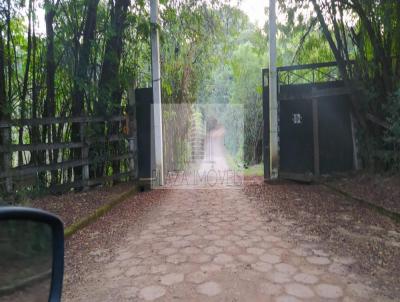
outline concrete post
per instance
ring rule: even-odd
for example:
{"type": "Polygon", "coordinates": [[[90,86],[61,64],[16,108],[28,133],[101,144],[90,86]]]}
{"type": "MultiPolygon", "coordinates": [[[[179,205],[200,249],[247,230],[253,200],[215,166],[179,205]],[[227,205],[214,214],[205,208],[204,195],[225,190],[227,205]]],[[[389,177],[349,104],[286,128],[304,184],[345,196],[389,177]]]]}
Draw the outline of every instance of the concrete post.
{"type": "Polygon", "coordinates": [[[158,12],[159,0],[150,0],[151,29],[151,38],[152,60],[152,80],[154,104],[153,105],[153,117],[154,139],[155,165],[156,173],[158,179],[158,185],[163,186],[164,184],[163,157],[163,144],[162,121],[161,96],[161,83],[160,60],[159,38],[158,27],[158,12]]]}
{"type": "Polygon", "coordinates": [[[277,78],[276,55],[276,14],[275,10],[276,4],[276,0],[269,0],[269,65],[269,94],[270,128],[270,177],[272,181],[278,178],[279,166],[279,154],[278,131],[278,112],[277,89],[277,78]]]}

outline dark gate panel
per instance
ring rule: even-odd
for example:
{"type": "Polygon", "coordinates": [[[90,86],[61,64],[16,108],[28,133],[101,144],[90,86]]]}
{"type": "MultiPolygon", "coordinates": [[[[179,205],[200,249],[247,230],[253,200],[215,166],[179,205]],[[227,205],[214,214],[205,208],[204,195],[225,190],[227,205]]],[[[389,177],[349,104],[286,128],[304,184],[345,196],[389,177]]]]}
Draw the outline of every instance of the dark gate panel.
{"type": "Polygon", "coordinates": [[[264,161],[263,159],[264,165],[264,179],[269,179],[270,177],[270,156],[269,135],[270,127],[269,120],[270,122],[269,115],[269,92],[268,85],[266,88],[263,84],[263,120],[264,124],[263,131],[263,155],[264,161]]]}
{"type": "Polygon", "coordinates": [[[313,131],[313,127],[312,104],[311,100],[301,100],[297,101],[287,100],[282,100],[280,103],[280,113],[279,111],[280,121],[280,173],[295,174],[312,174],[314,170],[313,131]]]}
{"type": "Polygon", "coordinates": [[[135,90],[136,109],[137,129],[138,158],[139,178],[141,180],[150,180],[152,173],[152,166],[151,149],[152,145],[151,138],[151,112],[152,108],[153,98],[152,88],[143,88],[135,90]]]}
{"type": "Polygon", "coordinates": [[[320,170],[321,174],[328,174],[334,172],[343,172],[352,170],[353,166],[353,146],[350,115],[351,109],[348,97],[344,96],[336,96],[334,97],[326,97],[319,99],[318,104],[319,117],[318,115],[319,130],[320,170]]]}
{"type": "MultiPolygon", "coordinates": [[[[351,108],[348,96],[349,92],[341,79],[335,61],[326,63],[279,67],[278,69],[279,149],[280,160],[279,165],[279,177],[284,178],[289,178],[309,181],[314,176],[339,172],[351,171],[354,167],[355,156],[353,152],[354,136],[352,130],[351,117],[351,108]]],[[[269,178],[269,134],[268,69],[264,69],[263,73],[264,127],[264,161],[265,179],[269,178]]]]}

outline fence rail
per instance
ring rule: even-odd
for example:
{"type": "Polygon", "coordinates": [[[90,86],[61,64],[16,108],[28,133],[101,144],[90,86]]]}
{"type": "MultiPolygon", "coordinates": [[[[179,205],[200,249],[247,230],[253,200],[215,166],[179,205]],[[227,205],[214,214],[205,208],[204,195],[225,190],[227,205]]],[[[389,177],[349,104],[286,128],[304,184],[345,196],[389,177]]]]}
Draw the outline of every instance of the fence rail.
{"type": "MultiPolygon", "coordinates": [[[[277,69],[278,85],[305,84],[313,84],[319,82],[323,82],[336,81],[341,80],[341,76],[336,62],[325,62],[323,63],[306,64],[300,65],[286,66],[278,67],[277,69]]],[[[262,79],[263,87],[269,86],[269,69],[262,69],[262,79]]],[[[347,61],[347,68],[354,68],[355,61],[347,61]]]]}
{"type": "Polygon", "coordinates": [[[34,183],[41,177],[51,177],[56,174],[61,183],[54,183],[49,181],[48,189],[53,192],[57,192],[74,188],[83,188],[112,181],[131,178],[135,176],[136,162],[135,131],[125,131],[129,125],[127,116],[118,115],[107,117],[95,117],[89,116],[2,120],[0,122],[0,157],[2,170],[0,170],[0,191],[3,187],[9,194],[16,190],[19,183],[23,185],[34,183]],[[18,134],[26,132],[25,128],[45,126],[56,125],[60,127],[69,127],[73,124],[80,124],[78,137],[78,141],[72,141],[72,136],[64,128],[57,134],[62,136],[62,142],[53,139],[51,135],[43,136],[39,133],[38,137],[43,141],[39,142],[30,142],[26,138],[21,141],[18,134]],[[118,170],[110,172],[110,169],[103,169],[108,172],[100,176],[89,172],[106,164],[113,167],[118,167],[118,170]],[[101,134],[96,134],[86,130],[97,123],[103,123],[101,134]],[[94,156],[89,152],[94,149],[94,143],[98,149],[100,144],[104,151],[103,155],[94,156]],[[79,175],[75,175],[74,170],[81,166],[79,175]],[[24,161],[15,160],[23,154],[24,161]],[[106,133],[110,130],[108,134],[102,135],[103,132],[106,133]]]}
{"type": "Polygon", "coordinates": [[[7,121],[7,120],[0,121],[0,128],[18,127],[27,126],[34,126],[47,125],[57,124],[80,123],[85,123],[108,122],[119,122],[125,120],[125,116],[112,116],[108,118],[106,117],[86,117],[82,116],[80,117],[57,117],[47,118],[25,119],[19,119],[11,120],[7,121]]]}

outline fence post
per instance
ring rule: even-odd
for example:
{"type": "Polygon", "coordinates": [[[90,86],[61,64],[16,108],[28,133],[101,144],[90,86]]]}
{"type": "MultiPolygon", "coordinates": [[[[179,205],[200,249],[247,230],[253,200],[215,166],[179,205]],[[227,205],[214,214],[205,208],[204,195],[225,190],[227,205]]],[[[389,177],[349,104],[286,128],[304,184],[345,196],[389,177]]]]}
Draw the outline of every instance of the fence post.
{"type": "Polygon", "coordinates": [[[12,178],[10,174],[11,173],[12,161],[12,157],[9,148],[11,144],[11,136],[10,138],[11,132],[11,128],[7,127],[6,127],[2,129],[2,131],[3,145],[5,149],[3,156],[3,161],[4,171],[7,175],[5,181],[5,188],[7,193],[12,193],[12,178]]]}
{"type": "Polygon", "coordinates": [[[88,186],[89,176],[89,165],[88,161],[89,149],[86,141],[85,134],[85,123],[80,123],[80,138],[81,142],[83,145],[81,149],[81,157],[82,161],[86,161],[86,162],[82,167],[82,175],[83,189],[86,190],[90,187],[88,186]]]}

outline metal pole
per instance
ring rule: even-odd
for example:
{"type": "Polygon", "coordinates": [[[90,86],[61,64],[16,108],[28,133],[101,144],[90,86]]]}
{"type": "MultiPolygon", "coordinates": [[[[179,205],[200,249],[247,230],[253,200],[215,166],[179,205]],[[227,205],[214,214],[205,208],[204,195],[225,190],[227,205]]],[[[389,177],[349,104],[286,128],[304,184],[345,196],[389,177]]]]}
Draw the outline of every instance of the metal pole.
{"type": "Polygon", "coordinates": [[[279,156],[278,133],[278,113],[277,90],[277,78],[276,55],[276,14],[275,10],[276,4],[276,0],[269,0],[269,65],[269,94],[270,128],[270,177],[272,181],[278,178],[279,166],[279,156]]]}
{"type": "Polygon", "coordinates": [[[154,140],[154,146],[156,171],[155,171],[158,178],[158,185],[163,186],[164,184],[163,159],[163,144],[162,121],[161,98],[161,83],[160,60],[159,35],[158,30],[158,12],[159,0],[150,0],[151,31],[152,66],[152,75],[153,97],[153,118],[154,140]]]}

